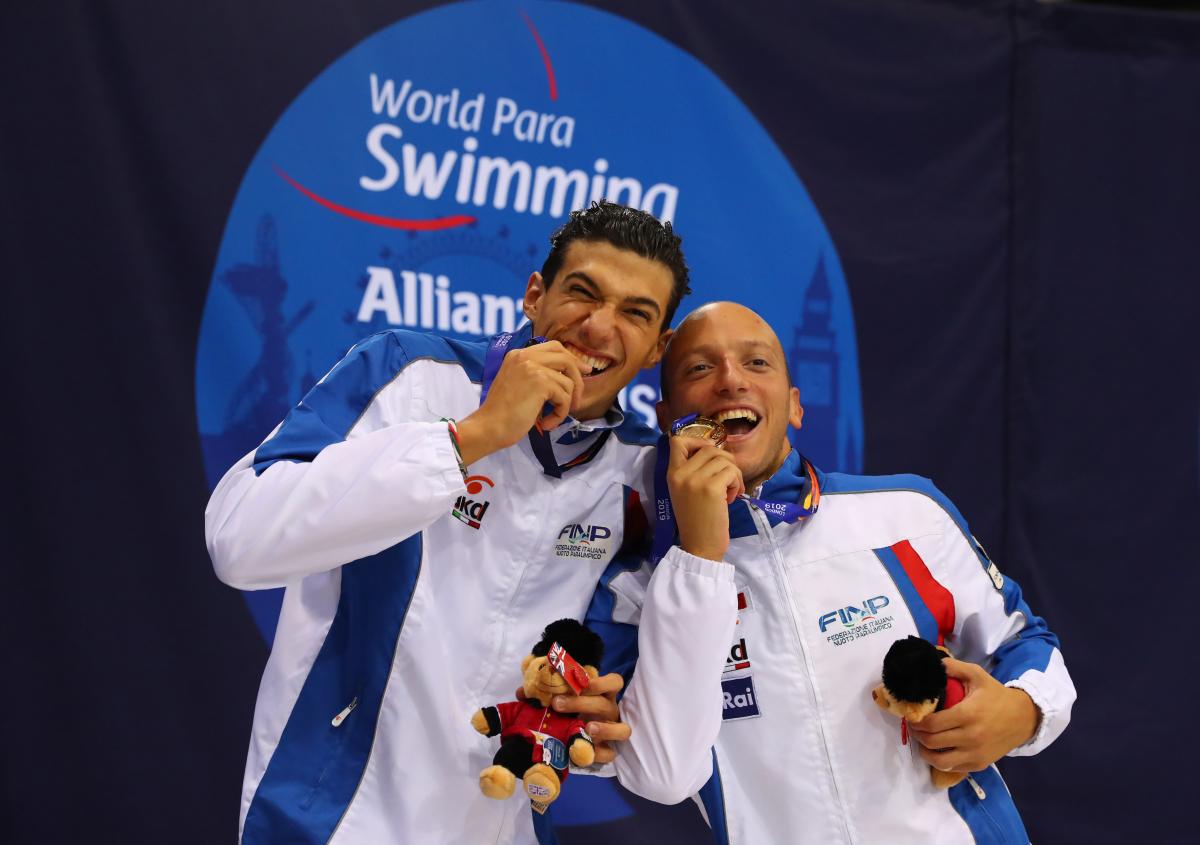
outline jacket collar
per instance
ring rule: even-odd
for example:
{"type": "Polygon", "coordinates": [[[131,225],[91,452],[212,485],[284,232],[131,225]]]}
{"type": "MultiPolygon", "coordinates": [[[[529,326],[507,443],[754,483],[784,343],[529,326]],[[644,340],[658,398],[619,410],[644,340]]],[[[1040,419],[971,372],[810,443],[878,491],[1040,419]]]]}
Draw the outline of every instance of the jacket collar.
{"type": "MultiPolygon", "coordinates": [[[[808,494],[811,485],[806,467],[807,460],[793,448],[779,469],[762,485],[761,491],[754,497],[770,501],[794,503],[803,501],[808,494]]],[[[749,505],[745,500],[737,500],[729,506],[730,538],[737,538],[754,535],[758,532],[749,505]]],[[[813,472],[816,477],[818,491],[824,482],[824,475],[814,465],[813,472]]],[[[773,527],[782,521],[779,516],[765,512],[769,524],[773,527]]]]}

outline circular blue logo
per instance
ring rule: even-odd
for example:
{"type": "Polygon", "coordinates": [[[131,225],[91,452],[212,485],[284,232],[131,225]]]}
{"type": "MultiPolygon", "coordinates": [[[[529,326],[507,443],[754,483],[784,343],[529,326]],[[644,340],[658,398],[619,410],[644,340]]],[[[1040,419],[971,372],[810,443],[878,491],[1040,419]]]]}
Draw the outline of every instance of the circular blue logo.
{"type": "MultiPolygon", "coordinates": [[[[629,21],[585,6],[529,0],[521,4],[457,2],[398,21],[350,50],[301,92],[270,132],[245,174],[226,226],[204,312],[196,365],[196,404],[208,479],[213,487],[230,465],[256,447],[324,372],[358,339],[396,325],[473,338],[517,327],[525,283],[546,257],[548,236],[573,210],[601,198],[639,207],[674,223],[683,238],[695,289],[682,310],[713,299],[736,299],[767,317],[781,338],[807,414],[798,445],[819,467],[858,472],[861,463],[862,421],[854,327],[846,286],[833,244],[796,173],[757,121],[723,83],[693,57],[629,21]]],[[[653,425],[658,373],[646,372],[621,394],[624,406],[653,425]]],[[[268,640],[275,626],[279,597],[250,592],[251,609],[268,640]]]]}

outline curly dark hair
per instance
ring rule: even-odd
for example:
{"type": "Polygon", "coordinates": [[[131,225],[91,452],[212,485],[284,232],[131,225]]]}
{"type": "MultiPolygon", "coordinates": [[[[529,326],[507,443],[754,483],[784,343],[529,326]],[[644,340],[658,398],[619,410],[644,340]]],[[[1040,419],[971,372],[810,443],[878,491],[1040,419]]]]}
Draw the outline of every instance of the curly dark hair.
{"type": "Polygon", "coordinates": [[[561,268],[567,248],[575,241],[598,241],[607,242],[618,248],[631,251],[647,259],[661,263],[671,271],[674,283],[662,324],[664,329],[670,325],[681,299],[690,292],[689,272],[681,246],[681,239],[674,231],[670,222],[662,223],[647,212],[606,201],[598,201],[588,208],[573,211],[566,222],[550,236],[551,250],[543,265],[541,272],[546,288],[550,287],[561,268]]]}

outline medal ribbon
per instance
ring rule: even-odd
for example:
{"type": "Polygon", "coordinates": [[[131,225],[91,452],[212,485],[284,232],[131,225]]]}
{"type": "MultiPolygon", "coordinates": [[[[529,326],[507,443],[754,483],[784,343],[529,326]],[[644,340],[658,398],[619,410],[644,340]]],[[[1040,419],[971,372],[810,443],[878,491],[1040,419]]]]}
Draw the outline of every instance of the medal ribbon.
{"type": "MultiPolygon", "coordinates": [[[[667,482],[667,472],[670,454],[668,435],[661,435],[658,442],[655,469],[655,494],[656,498],[655,521],[651,554],[652,564],[656,565],[675,542],[677,530],[667,482]]],[[[768,500],[743,494],[738,497],[783,522],[794,523],[817,513],[820,495],[819,485],[812,464],[801,456],[801,460],[809,481],[809,487],[803,503],[768,500]]]]}
{"type": "MultiPolygon", "coordinates": [[[[485,401],[491,386],[499,370],[505,356],[510,350],[510,346],[514,336],[514,333],[501,333],[493,338],[485,355],[481,389],[480,406],[485,401]]],[[[537,337],[531,339],[530,344],[544,342],[545,338],[537,337]]]]}
{"type": "MultiPolygon", "coordinates": [[[[569,461],[560,465],[555,458],[548,433],[536,425],[527,433],[534,455],[542,466],[545,474],[560,479],[566,470],[585,464],[593,459],[603,446],[611,434],[611,429],[604,430],[587,449],[569,461]]],[[[501,333],[493,338],[485,355],[482,378],[480,404],[485,401],[491,386],[502,364],[504,356],[512,350],[513,333],[501,333]]],[[[527,346],[535,345],[546,341],[545,337],[537,336],[531,338],[527,346]]],[[[542,415],[549,414],[551,407],[548,402],[543,408],[542,415]]]]}

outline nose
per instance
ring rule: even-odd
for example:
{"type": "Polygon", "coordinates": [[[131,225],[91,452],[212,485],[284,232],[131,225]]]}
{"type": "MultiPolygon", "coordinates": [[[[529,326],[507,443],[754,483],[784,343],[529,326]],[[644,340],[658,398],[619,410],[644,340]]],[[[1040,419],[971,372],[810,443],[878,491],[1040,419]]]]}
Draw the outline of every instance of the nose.
{"type": "Polygon", "coordinates": [[[604,348],[608,343],[615,329],[616,316],[614,306],[605,303],[595,305],[581,325],[582,339],[590,346],[597,348],[604,348]]]}
{"type": "Polygon", "coordinates": [[[722,395],[732,395],[746,391],[748,386],[745,376],[739,364],[726,358],[717,368],[716,390],[722,395]]]}

